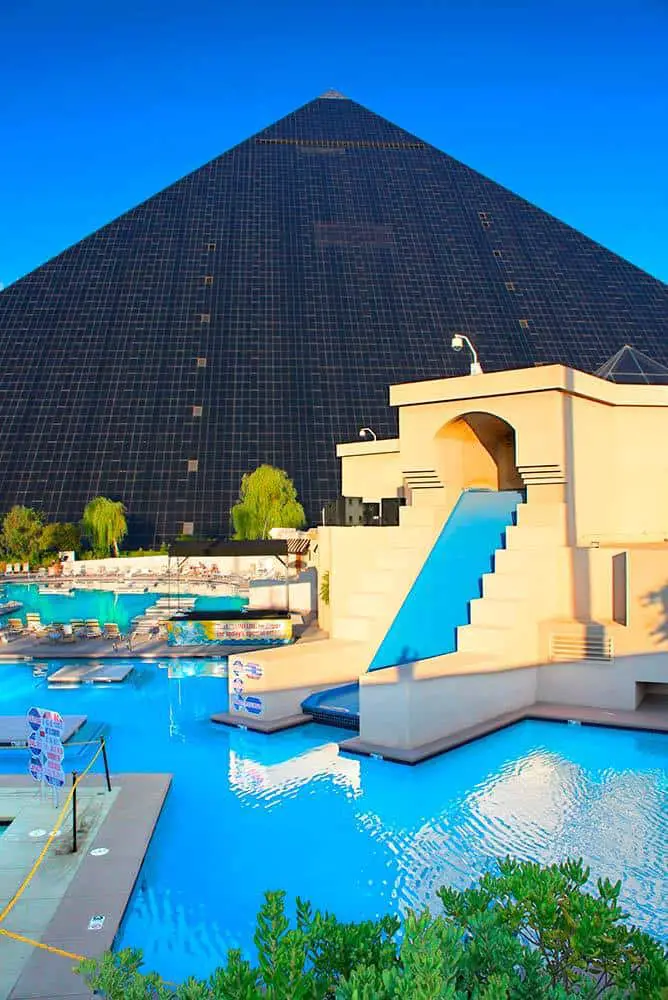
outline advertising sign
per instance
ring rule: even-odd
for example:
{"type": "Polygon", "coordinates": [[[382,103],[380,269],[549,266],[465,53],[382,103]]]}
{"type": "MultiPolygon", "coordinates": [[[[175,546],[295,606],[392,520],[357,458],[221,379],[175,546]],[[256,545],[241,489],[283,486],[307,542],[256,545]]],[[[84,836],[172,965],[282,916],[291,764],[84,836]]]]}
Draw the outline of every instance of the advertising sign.
{"type": "Polygon", "coordinates": [[[211,643],[266,644],[273,645],[290,643],[293,639],[292,621],[289,617],[276,619],[236,620],[172,620],[167,623],[167,641],[170,646],[205,645],[211,643]]]}
{"type": "Polygon", "coordinates": [[[28,745],[30,756],[28,767],[29,774],[36,782],[43,782],[54,788],[61,788],[65,783],[65,777],[62,765],[64,754],[62,742],[63,720],[59,713],[32,706],[27,713],[28,745]]]}

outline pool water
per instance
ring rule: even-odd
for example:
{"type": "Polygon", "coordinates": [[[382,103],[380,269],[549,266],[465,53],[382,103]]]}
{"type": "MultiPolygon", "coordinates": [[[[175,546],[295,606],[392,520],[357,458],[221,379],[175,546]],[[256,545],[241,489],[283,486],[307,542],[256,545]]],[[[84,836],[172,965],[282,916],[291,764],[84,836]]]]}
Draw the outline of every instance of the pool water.
{"type": "MultiPolygon", "coordinates": [[[[20,617],[25,623],[25,613],[30,612],[38,613],[43,623],[67,622],[73,619],[96,619],[102,624],[106,622],[115,622],[123,632],[134,618],[142,614],[164,594],[157,592],[130,594],[101,590],[75,589],[71,596],[39,593],[39,584],[6,584],[2,589],[4,593],[2,601],[16,600],[24,606],[15,614],[6,617],[20,617]]],[[[198,597],[194,606],[202,611],[217,608],[237,609],[247,604],[247,599],[236,597],[198,597]]]]}
{"type": "MultiPolygon", "coordinates": [[[[255,915],[265,889],[284,888],[291,900],[300,895],[348,920],[434,904],[436,888],[445,883],[464,888],[505,853],[547,863],[568,856],[584,856],[595,877],[624,878],[623,902],[633,920],[659,938],[668,941],[668,735],[526,721],[413,768],[340,754],[336,742],[347,734],[317,724],[270,736],[212,725],[209,714],[225,706],[226,680],[201,674],[204,661],[182,660],[172,679],[162,665],[138,662],[130,680],[116,687],[49,690],[30,664],[0,664],[0,713],[21,714],[33,703],[65,713],[88,714],[87,734],[107,733],[112,771],[169,771],[175,778],[116,945],[142,947],[149,967],[178,982],[190,974],[206,977],[223,959],[227,948],[239,946],[252,957],[255,915]]],[[[0,757],[4,773],[26,770],[26,751],[5,751],[0,757]]],[[[75,749],[66,752],[65,769],[81,769],[83,754],[75,749]]],[[[221,672],[221,660],[206,667],[221,672]]],[[[56,668],[44,662],[37,673],[56,668]]]]}

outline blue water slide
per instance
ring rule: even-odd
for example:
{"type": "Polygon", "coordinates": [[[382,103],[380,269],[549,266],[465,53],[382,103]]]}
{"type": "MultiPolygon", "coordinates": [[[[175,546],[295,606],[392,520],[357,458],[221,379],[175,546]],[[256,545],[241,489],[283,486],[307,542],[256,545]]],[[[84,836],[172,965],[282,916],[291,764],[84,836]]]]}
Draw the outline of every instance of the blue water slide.
{"type": "MultiPolygon", "coordinates": [[[[515,523],[517,506],[524,499],[521,491],[493,491],[472,489],[463,492],[439,535],[413,585],[372,660],[368,670],[378,670],[456,651],[457,628],[469,623],[470,601],[482,596],[482,576],[494,569],[494,553],[505,545],[505,533],[508,526],[515,523]]],[[[359,691],[356,683],[313,694],[302,703],[302,710],[320,721],[349,728],[359,728],[359,691]]]]}

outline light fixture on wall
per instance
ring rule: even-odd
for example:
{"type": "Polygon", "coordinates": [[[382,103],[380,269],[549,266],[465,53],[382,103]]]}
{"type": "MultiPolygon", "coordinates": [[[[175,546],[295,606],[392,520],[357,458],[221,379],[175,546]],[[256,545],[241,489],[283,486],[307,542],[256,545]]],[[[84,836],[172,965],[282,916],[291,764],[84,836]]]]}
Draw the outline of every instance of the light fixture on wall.
{"type": "Polygon", "coordinates": [[[462,350],[466,343],[471,353],[473,359],[470,366],[470,375],[484,374],[482,368],[479,362],[477,352],[470,339],[465,334],[454,334],[452,337],[451,346],[454,351],[458,352],[462,350]]]}
{"type": "Polygon", "coordinates": [[[372,429],[367,427],[362,427],[359,432],[359,437],[364,439],[367,435],[371,436],[372,440],[377,440],[377,436],[372,429]]]}

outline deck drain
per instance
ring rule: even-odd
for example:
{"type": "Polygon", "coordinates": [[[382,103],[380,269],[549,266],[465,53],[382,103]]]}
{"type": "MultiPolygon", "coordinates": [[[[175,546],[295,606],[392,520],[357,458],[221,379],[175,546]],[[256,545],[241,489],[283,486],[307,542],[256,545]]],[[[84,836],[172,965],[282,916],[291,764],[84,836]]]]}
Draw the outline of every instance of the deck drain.
{"type": "Polygon", "coordinates": [[[102,847],[96,848],[90,851],[91,856],[96,857],[100,857],[109,854],[109,849],[102,847]]]}
{"type": "Polygon", "coordinates": [[[32,838],[39,838],[43,837],[47,835],[47,831],[43,829],[34,829],[29,832],[29,836],[32,838]]]}

